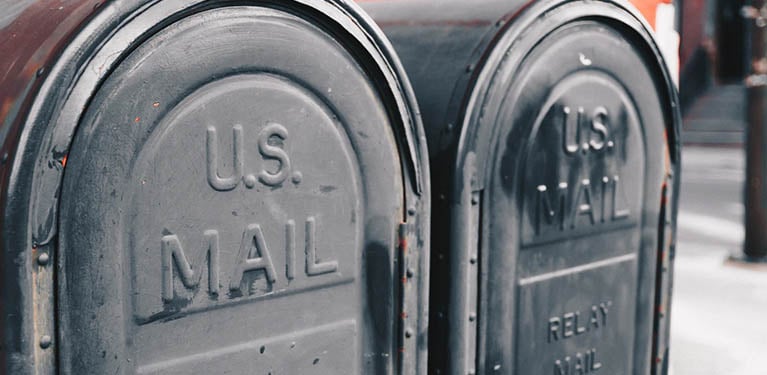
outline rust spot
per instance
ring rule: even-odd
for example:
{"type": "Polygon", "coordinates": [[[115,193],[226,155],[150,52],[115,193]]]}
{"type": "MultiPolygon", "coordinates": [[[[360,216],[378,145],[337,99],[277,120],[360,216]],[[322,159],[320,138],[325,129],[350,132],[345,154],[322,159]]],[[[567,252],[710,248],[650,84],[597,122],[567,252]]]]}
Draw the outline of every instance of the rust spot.
{"type": "Polygon", "coordinates": [[[400,317],[403,319],[407,319],[408,315],[407,316],[407,312],[403,312],[405,311],[401,312],[400,317]]]}
{"type": "Polygon", "coordinates": [[[140,117],[136,117],[134,120],[135,123],[139,123],[141,119],[140,117]]]}
{"type": "Polygon", "coordinates": [[[157,108],[161,105],[160,104],[159,102],[155,102],[151,105],[155,108],[157,108]]]}
{"type": "Polygon", "coordinates": [[[403,284],[406,284],[407,283],[407,279],[406,277],[402,277],[401,280],[403,284]]]}
{"type": "Polygon", "coordinates": [[[67,162],[68,158],[68,154],[67,156],[66,154],[62,157],[61,162],[62,167],[66,167],[67,162]]]}

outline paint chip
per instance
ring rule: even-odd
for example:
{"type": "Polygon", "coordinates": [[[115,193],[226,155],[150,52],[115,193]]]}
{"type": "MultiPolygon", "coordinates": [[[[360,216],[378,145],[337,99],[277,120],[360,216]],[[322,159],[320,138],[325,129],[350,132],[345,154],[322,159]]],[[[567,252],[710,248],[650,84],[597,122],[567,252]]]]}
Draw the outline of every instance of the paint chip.
{"type": "Polygon", "coordinates": [[[592,61],[592,60],[586,57],[583,53],[579,53],[579,59],[581,63],[585,66],[591,66],[593,62],[592,61]]]}

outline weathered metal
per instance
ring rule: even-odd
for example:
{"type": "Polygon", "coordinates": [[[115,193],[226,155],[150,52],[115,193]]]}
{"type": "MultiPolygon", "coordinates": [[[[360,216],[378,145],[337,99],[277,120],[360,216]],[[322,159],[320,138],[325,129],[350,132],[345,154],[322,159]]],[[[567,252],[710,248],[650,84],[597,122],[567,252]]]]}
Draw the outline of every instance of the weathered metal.
{"type": "Polygon", "coordinates": [[[425,373],[427,339],[429,174],[422,128],[410,86],[394,54],[376,26],[352,3],[310,0],[242,2],[191,0],[67,2],[27,1],[8,7],[3,32],[16,38],[2,46],[3,133],[2,204],[0,367],[1,373],[151,373],[162,372],[425,373]]]}
{"type": "Polygon", "coordinates": [[[679,115],[675,85],[647,21],[627,3],[615,1],[500,1],[417,0],[364,2],[364,7],[382,27],[401,58],[414,85],[428,137],[433,186],[430,372],[451,374],[508,373],[662,373],[667,364],[668,314],[679,179],[679,115]],[[592,312],[609,311],[611,323],[586,335],[585,322],[592,312]]]}
{"type": "Polygon", "coordinates": [[[2,0],[0,4],[0,104],[0,198],[0,228],[0,341],[0,372],[14,374],[54,372],[55,352],[49,349],[55,340],[53,264],[38,261],[53,255],[53,244],[36,243],[29,238],[29,200],[11,193],[14,188],[29,189],[30,170],[21,170],[19,144],[24,142],[24,124],[57,59],[77,32],[96,11],[102,2],[89,0],[69,1],[2,0]]]}

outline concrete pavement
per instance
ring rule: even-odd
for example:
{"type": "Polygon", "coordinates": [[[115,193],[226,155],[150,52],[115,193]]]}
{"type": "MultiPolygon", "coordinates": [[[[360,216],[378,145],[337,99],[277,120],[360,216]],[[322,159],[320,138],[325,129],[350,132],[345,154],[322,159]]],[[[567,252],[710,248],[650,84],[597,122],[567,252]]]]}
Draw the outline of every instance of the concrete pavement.
{"type": "Polygon", "coordinates": [[[767,266],[746,266],[726,260],[730,254],[740,252],[744,233],[742,220],[744,208],[742,202],[744,174],[744,156],[742,148],[723,148],[686,147],[683,152],[683,165],[681,207],[678,223],[679,233],[674,282],[674,298],[672,302],[671,351],[672,370],[674,375],[766,375],[767,368],[762,361],[767,355],[767,266]]]}

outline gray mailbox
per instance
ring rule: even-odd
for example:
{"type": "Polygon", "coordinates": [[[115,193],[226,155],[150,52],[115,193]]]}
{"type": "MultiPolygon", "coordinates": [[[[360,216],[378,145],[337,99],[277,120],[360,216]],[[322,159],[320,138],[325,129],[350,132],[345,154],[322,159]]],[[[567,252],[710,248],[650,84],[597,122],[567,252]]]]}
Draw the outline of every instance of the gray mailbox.
{"type": "Polygon", "coordinates": [[[10,171],[10,184],[4,179],[3,259],[3,342],[0,346],[1,373],[144,374],[355,374],[426,373],[429,178],[424,136],[411,88],[384,36],[354,3],[310,0],[249,2],[169,0],[109,2],[65,21],[61,27],[74,27],[71,38],[44,46],[62,45],[38,78],[47,82],[30,96],[31,110],[5,122],[25,123],[2,172],[10,171]]]}
{"type": "Polygon", "coordinates": [[[405,2],[372,2],[364,6],[391,39],[412,81],[422,112],[429,145],[433,189],[430,363],[431,373],[557,375],[662,373],[666,358],[670,264],[673,254],[673,225],[677,201],[679,156],[676,90],[646,22],[627,3],[616,1],[440,1],[416,0],[405,2]]]}

